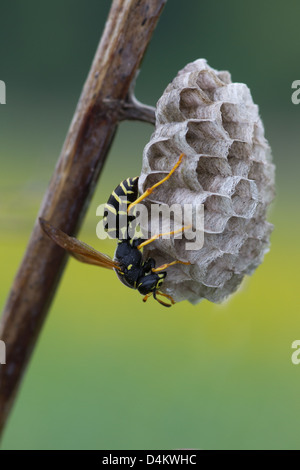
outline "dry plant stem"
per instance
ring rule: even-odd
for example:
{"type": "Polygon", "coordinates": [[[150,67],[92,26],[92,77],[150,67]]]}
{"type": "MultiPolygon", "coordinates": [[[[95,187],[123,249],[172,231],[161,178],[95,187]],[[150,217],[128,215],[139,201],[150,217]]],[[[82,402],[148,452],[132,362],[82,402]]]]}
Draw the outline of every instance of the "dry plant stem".
{"type": "MultiPolygon", "coordinates": [[[[102,38],[99,45],[53,176],[43,201],[39,215],[68,234],[75,234],[85,213],[111,144],[119,121],[127,118],[153,121],[153,109],[136,104],[130,87],[135,78],[137,71],[166,0],[114,0],[108,18],[102,38]]],[[[22,377],[44,321],[65,263],[65,252],[45,236],[36,221],[30,241],[10,293],[0,327],[0,337],[6,344],[7,352],[6,365],[0,368],[0,432],[3,429],[22,377]]]]}

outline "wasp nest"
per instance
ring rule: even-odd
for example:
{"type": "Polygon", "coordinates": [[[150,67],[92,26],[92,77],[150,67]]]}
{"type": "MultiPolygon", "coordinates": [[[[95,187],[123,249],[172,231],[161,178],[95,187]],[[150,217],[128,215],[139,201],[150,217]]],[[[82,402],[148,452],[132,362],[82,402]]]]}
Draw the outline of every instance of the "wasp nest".
{"type": "Polygon", "coordinates": [[[220,302],[236,290],[245,275],[250,275],[259,265],[268,249],[272,225],[266,221],[266,211],[274,195],[274,166],[271,162],[270,148],[264,136],[264,130],[257,106],[253,102],[250,91],[246,85],[241,83],[232,83],[230,74],[225,71],[217,71],[208,66],[205,60],[201,59],[187,65],[168,86],[156,106],[156,129],[144,150],[142,171],[139,181],[140,194],[165,176],[177,161],[180,154],[185,153],[186,157],[170,179],[156,189],[145,203],[149,206],[153,203],[171,206],[175,204],[204,204],[204,243],[202,249],[186,251],[186,239],[157,240],[144,248],[144,255],[157,259],[157,265],[177,259],[191,262],[191,265],[178,265],[170,267],[162,290],[173,297],[175,301],[188,300],[195,304],[204,298],[214,302],[220,302]]]}

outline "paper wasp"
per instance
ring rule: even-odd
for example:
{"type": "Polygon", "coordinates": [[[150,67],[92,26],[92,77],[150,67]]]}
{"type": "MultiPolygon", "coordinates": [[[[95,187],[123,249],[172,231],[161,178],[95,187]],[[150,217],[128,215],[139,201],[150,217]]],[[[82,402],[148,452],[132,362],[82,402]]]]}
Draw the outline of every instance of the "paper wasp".
{"type": "MultiPolygon", "coordinates": [[[[136,238],[130,238],[122,239],[120,232],[122,228],[119,223],[119,217],[122,211],[126,211],[128,215],[128,225],[135,217],[130,215],[133,207],[142,201],[147,197],[159,186],[168,180],[181,163],[185,155],[181,154],[178,161],[165,178],[164,178],[145,191],[141,196],[138,196],[138,177],[126,179],[117,186],[110,196],[105,207],[106,209],[103,221],[106,222],[110,212],[116,216],[116,223],[114,228],[110,228],[108,223],[104,226],[106,230],[111,231],[110,236],[118,239],[118,245],[115,254],[114,261],[108,256],[95,250],[95,249],[73,237],[69,236],[43,219],[39,219],[42,229],[54,242],[67,251],[78,260],[82,262],[95,265],[109,269],[113,269],[122,283],[128,287],[136,289],[144,296],[143,300],[144,302],[152,295],[161,305],[169,307],[175,303],[172,297],[160,291],[160,289],[168,272],[164,271],[170,266],[178,263],[183,264],[190,264],[189,262],[185,262],[178,260],[156,267],[156,263],[153,258],[149,258],[144,262],[141,249],[161,236],[166,234],[158,234],[148,239],[136,238]],[[171,301],[167,303],[158,298],[159,296],[165,297],[171,301]],[[126,207],[124,209],[124,199],[126,207]]],[[[169,232],[169,236],[183,230],[188,227],[182,227],[180,230],[169,232]]]]}

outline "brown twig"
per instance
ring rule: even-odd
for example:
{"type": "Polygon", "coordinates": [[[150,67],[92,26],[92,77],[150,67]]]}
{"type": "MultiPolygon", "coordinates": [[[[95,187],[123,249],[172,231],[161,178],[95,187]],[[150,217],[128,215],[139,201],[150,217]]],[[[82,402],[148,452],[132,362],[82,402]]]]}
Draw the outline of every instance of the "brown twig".
{"type": "MultiPolygon", "coordinates": [[[[111,144],[119,121],[123,119],[140,119],[153,122],[154,118],[153,109],[146,107],[135,101],[130,88],[142,59],[166,0],[114,0],[108,18],[106,26],[76,110],[53,176],[43,201],[39,215],[69,234],[75,234],[85,213],[111,144]]],[[[5,308],[0,327],[0,339],[6,343],[7,352],[6,365],[0,366],[0,431],[3,430],[20,382],[44,321],[65,263],[65,252],[52,242],[42,233],[39,225],[36,221],[26,253],[13,285],[5,308]]]]}

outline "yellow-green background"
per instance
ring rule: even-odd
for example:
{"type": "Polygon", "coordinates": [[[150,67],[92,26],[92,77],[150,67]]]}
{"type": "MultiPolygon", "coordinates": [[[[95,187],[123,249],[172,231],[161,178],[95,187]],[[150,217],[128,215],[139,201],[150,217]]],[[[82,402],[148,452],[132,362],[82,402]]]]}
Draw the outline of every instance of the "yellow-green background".
{"type": "MultiPolygon", "coordinates": [[[[194,448],[205,449],[286,448],[299,449],[300,395],[300,367],[291,363],[292,341],[300,339],[299,282],[299,140],[300,108],[291,103],[291,82],[300,78],[299,43],[299,1],[259,0],[244,2],[236,0],[203,2],[196,0],[169,0],[145,58],[137,86],[138,99],[154,105],[167,84],[186,63],[204,56],[213,68],[231,70],[233,81],[247,82],[260,109],[277,168],[277,197],[269,217],[275,226],[271,249],[263,264],[232,298],[218,306],[205,301],[194,307],[185,302],[166,310],[151,300],[143,306],[140,296],[120,284],[113,273],[70,260],[23,383],[2,443],[3,449],[161,449],[194,448]]],[[[7,2],[1,1],[0,78],[7,84],[7,104],[0,107],[0,262],[0,305],[4,305],[10,285],[22,257],[42,197],[52,172],[103,27],[110,3],[106,0],[23,1],[7,2]]],[[[139,174],[143,148],[152,130],[150,125],[137,123],[121,125],[79,237],[102,251],[113,254],[115,243],[96,239],[96,206],[104,201],[122,178],[139,174]]]]}

